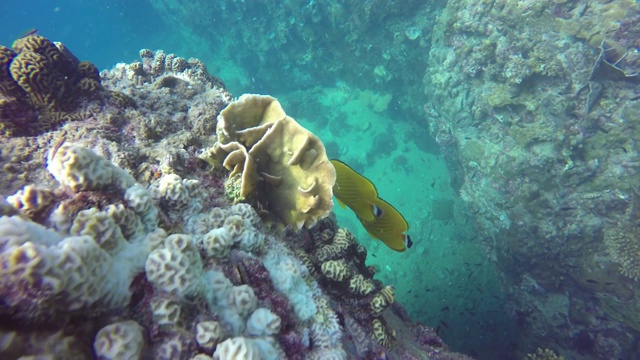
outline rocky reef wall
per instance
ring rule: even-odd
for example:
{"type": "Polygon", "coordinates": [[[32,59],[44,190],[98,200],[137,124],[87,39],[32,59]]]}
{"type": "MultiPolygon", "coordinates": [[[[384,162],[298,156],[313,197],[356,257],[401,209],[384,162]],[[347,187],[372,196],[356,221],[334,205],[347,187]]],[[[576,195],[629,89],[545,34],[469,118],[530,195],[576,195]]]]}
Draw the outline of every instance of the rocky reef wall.
{"type": "Polygon", "coordinates": [[[429,69],[424,79],[424,91],[429,100],[424,108],[432,134],[449,158],[459,192],[473,214],[486,246],[494,249],[511,302],[509,310],[526,334],[519,343],[520,351],[531,351],[537,346],[555,349],[568,358],[630,358],[638,335],[638,294],[639,255],[637,241],[638,168],[635,160],[637,156],[640,67],[638,36],[640,10],[634,1],[492,1],[470,2],[451,0],[434,30],[429,69]]]}

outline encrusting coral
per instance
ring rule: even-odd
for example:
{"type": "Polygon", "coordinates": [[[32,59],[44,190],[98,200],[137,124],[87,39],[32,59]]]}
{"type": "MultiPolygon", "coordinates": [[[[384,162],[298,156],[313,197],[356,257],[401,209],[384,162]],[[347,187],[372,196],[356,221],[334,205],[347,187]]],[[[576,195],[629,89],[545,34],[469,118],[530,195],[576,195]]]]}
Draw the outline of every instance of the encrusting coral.
{"type": "Polygon", "coordinates": [[[335,170],[328,160],[325,149],[320,139],[297,123],[293,118],[287,116],[277,100],[269,96],[246,94],[230,104],[220,113],[217,127],[218,143],[202,158],[212,157],[224,157],[222,164],[231,171],[230,178],[240,173],[241,181],[239,194],[240,200],[247,200],[274,214],[286,224],[298,228],[309,228],[322,218],[328,215],[332,208],[332,188],[335,182],[335,170]]]}

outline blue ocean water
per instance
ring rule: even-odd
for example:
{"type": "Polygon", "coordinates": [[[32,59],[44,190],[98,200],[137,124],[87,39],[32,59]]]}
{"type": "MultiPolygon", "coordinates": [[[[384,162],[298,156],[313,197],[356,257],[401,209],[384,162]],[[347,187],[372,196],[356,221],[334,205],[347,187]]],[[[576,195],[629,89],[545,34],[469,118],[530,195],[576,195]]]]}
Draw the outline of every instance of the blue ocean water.
{"type": "Polygon", "coordinates": [[[154,11],[147,1],[105,0],[68,0],[62,1],[32,0],[27,1],[1,1],[0,6],[0,43],[9,47],[14,40],[32,29],[37,29],[38,33],[51,39],[66,44],[78,58],[90,60],[100,69],[109,68],[119,62],[130,62],[138,58],[138,51],[143,48],[154,48],[164,46],[171,31],[154,11]]]}

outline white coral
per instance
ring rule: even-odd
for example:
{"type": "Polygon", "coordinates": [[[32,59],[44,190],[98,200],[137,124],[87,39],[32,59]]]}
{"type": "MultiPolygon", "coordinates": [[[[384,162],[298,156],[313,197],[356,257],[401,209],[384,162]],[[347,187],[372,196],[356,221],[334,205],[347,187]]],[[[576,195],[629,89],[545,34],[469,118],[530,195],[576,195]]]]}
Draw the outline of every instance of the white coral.
{"type": "Polygon", "coordinates": [[[158,211],[153,202],[151,194],[147,189],[139,185],[135,185],[126,189],[124,195],[124,199],[128,206],[136,212],[140,218],[147,232],[152,231],[157,228],[158,218],[158,211]]]}
{"type": "Polygon", "coordinates": [[[181,319],[181,308],[179,303],[175,301],[163,298],[154,297],[149,304],[154,322],[159,326],[171,329],[171,328],[175,328],[181,319]]]}
{"type": "Polygon", "coordinates": [[[251,315],[247,321],[247,325],[246,328],[247,334],[254,336],[266,336],[278,334],[281,326],[281,321],[280,317],[269,310],[265,308],[257,308],[251,315]]]}
{"type": "Polygon", "coordinates": [[[159,180],[158,189],[163,202],[170,206],[170,207],[179,209],[187,207],[191,200],[188,186],[184,183],[182,178],[175,174],[166,174],[159,180]]]}
{"type": "Polygon", "coordinates": [[[180,296],[187,296],[196,295],[201,289],[198,269],[190,261],[188,256],[178,251],[162,248],[153,251],[148,257],[145,264],[147,279],[155,286],[167,292],[180,296]]]}
{"type": "Polygon", "coordinates": [[[246,203],[238,203],[231,206],[227,211],[232,215],[239,215],[244,219],[249,221],[252,226],[257,227],[261,223],[261,219],[257,213],[251,205],[246,203]]]}
{"type": "Polygon", "coordinates": [[[226,340],[219,344],[213,354],[213,360],[260,360],[260,354],[259,349],[255,346],[251,340],[243,337],[234,337],[226,340]]]}
{"type": "Polygon", "coordinates": [[[234,286],[231,291],[229,295],[229,304],[234,310],[239,315],[244,318],[256,308],[257,304],[257,299],[252,288],[247,285],[241,285],[239,286],[234,286]]]}
{"type": "Polygon", "coordinates": [[[272,247],[264,257],[264,265],[268,271],[275,288],[279,291],[286,295],[293,305],[295,313],[299,319],[303,321],[307,320],[314,316],[316,312],[316,307],[313,298],[313,289],[309,287],[309,284],[314,285],[312,280],[308,285],[304,279],[308,274],[308,270],[299,261],[288,254],[286,249],[280,245],[273,244],[272,247]]]}
{"type": "Polygon", "coordinates": [[[119,285],[107,280],[109,269],[113,261],[111,256],[97,245],[90,236],[80,236],[63,238],[42,226],[17,218],[2,217],[0,221],[0,262],[5,265],[0,269],[0,289],[7,294],[5,301],[11,305],[26,306],[29,301],[43,310],[48,307],[74,310],[88,306],[103,298],[107,298],[112,305],[118,305],[127,301],[128,287],[115,289],[105,285],[119,285]],[[10,299],[9,295],[25,295],[25,292],[33,293],[38,295],[28,299],[22,298],[10,299]]]}
{"type": "Polygon", "coordinates": [[[79,211],[70,229],[70,234],[77,236],[86,235],[92,237],[101,248],[106,251],[111,253],[115,252],[125,244],[126,240],[122,234],[120,228],[110,216],[106,213],[95,208],[79,211]]]}
{"type": "Polygon", "coordinates": [[[41,210],[50,204],[54,197],[53,191],[45,189],[41,189],[31,185],[27,185],[15,194],[6,198],[7,202],[20,211],[33,212],[41,210]]]}
{"type": "Polygon", "coordinates": [[[66,143],[58,148],[54,148],[49,152],[47,162],[47,169],[61,185],[70,187],[74,192],[85,191],[97,191],[111,189],[118,189],[123,190],[135,184],[134,178],[128,173],[86,147],[71,143],[66,143]]]}
{"type": "Polygon", "coordinates": [[[228,255],[232,245],[232,239],[231,235],[226,228],[222,227],[221,228],[217,228],[210,231],[202,237],[202,245],[205,250],[207,255],[211,257],[219,258],[223,258],[228,255]]]}
{"type": "Polygon", "coordinates": [[[199,346],[209,352],[213,351],[216,346],[222,339],[224,335],[223,329],[219,322],[215,321],[201,321],[196,326],[196,337],[195,339],[199,346]]]}
{"type": "Polygon", "coordinates": [[[128,321],[118,322],[107,326],[101,329],[97,334],[93,345],[96,355],[99,359],[128,360],[134,360],[140,358],[144,345],[143,328],[134,321],[130,320],[128,321]]]}

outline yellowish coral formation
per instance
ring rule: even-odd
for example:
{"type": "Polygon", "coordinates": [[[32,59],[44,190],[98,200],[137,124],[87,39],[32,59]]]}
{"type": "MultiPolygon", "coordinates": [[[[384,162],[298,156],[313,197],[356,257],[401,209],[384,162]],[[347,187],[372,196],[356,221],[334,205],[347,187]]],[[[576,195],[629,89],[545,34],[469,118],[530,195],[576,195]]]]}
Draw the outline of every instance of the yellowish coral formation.
{"type": "Polygon", "coordinates": [[[349,284],[349,289],[351,293],[356,294],[360,296],[366,296],[373,292],[374,288],[373,281],[369,279],[364,278],[361,274],[356,274],[350,279],[349,284]]]}
{"type": "Polygon", "coordinates": [[[544,349],[538,348],[535,354],[527,354],[526,360],[564,360],[564,357],[557,355],[556,353],[549,349],[544,349]]]}
{"type": "Polygon", "coordinates": [[[618,224],[617,226],[606,228],[604,234],[604,241],[607,248],[613,259],[620,264],[620,272],[631,279],[638,281],[640,278],[640,243],[638,240],[640,237],[640,233],[635,226],[625,226],[618,224]]]}
{"type": "Polygon", "coordinates": [[[95,338],[94,347],[96,354],[99,359],[139,359],[145,344],[144,341],[143,328],[133,320],[129,320],[112,324],[105,327],[98,332],[95,338]]]}
{"type": "Polygon", "coordinates": [[[380,314],[388,307],[389,303],[386,298],[382,293],[376,293],[370,301],[370,307],[374,314],[378,315],[379,314],[380,314]]]}
{"type": "Polygon", "coordinates": [[[322,264],[321,269],[322,274],[333,281],[340,282],[348,278],[351,273],[348,265],[346,261],[342,259],[338,260],[331,260],[326,262],[322,264]]]}
{"type": "Polygon", "coordinates": [[[80,62],[62,43],[55,43],[37,34],[31,34],[14,41],[13,50],[3,46],[0,47],[0,113],[0,135],[10,136],[21,135],[33,135],[48,131],[67,121],[80,119],[84,116],[79,110],[79,100],[92,98],[101,95],[119,105],[126,106],[134,104],[125,94],[103,90],[98,69],[88,61],[80,62]],[[16,115],[31,111],[31,116],[16,115]]]}
{"type": "Polygon", "coordinates": [[[221,325],[218,321],[201,321],[196,326],[196,341],[200,347],[210,352],[214,350],[216,346],[222,339],[224,335],[223,329],[221,325]]]}
{"type": "Polygon", "coordinates": [[[380,319],[374,319],[372,322],[372,335],[375,341],[380,345],[386,348],[392,348],[395,344],[395,331],[389,329],[384,325],[380,319]]]}
{"type": "Polygon", "coordinates": [[[325,149],[320,139],[301,126],[292,118],[287,116],[277,100],[269,96],[245,94],[222,111],[218,119],[217,133],[219,143],[210,152],[217,156],[224,156],[223,166],[232,171],[230,176],[242,173],[242,182],[239,198],[257,202],[267,210],[274,213],[286,224],[297,228],[310,227],[320,219],[328,215],[332,208],[332,188],[335,182],[335,170],[328,160],[325,149]]]}

